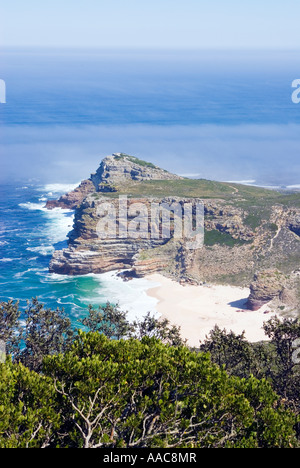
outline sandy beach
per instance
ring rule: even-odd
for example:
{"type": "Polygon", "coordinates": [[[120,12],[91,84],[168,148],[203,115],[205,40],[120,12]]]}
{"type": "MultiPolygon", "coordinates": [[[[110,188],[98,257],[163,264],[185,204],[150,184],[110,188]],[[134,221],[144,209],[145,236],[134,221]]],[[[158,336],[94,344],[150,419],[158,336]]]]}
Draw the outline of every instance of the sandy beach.
{"type": "Polygon", "coordinates": [[[153,274],[146,277],[149,280],[155,282],[155,287],[147,289],[147,295],[156,298],[158,302],[156,307],[159,314],[163,317],[168,319],[171,323],[181,327],[181,333],[183,338],[187,339],[190,346],[199,346],[199,341],[203,341],[216,324],[222,329],[231,330],[238,334],[244,331],[247,339],[252,342],[255,342],[267,339],[262,328],[264,323],[272,317],[272,313],[264,313],[269,310],[268,305],[255,312],[246,309],[246,302],[249,295],[249,289],[229,286],[217,285],[208,285],[198,286],[186,285],[184,286],[159,274],[153,274]]]}

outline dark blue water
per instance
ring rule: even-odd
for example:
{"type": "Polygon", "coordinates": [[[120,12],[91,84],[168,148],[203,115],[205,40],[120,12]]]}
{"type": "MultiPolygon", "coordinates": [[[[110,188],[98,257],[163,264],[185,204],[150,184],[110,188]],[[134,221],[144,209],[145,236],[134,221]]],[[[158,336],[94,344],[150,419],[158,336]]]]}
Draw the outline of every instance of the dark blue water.
{"type": "Polygon", "coordinates": [[[223,124],[227,125],[269,123],[275,124],[300,123],[300,111],[291,101],[291,82],[300,76],[300,61],[298,52],[149,52],[42,51],[12,51],[1,54],[1,77],[7,83],[7,105],[1,107],[1,120],[9,125],[49,125],[146,124],[162,125],[223,124]]]}
{"type": "Polygon", "coordinates": [[[0,78],[5,80],[7,89],[7,103],[0,105],[0,180],[5,182],[12,178],[39,179],[49,182],[77,182],[97,169],[101,158],[113,152],[125,152],[153,162],[173,172],[193,174],[206,178],[220,180],[253,180],[271,185],[300,184],[300,106],[292,103],[292,81],[300,77],[300,60],[298,52],[186,52],[145,52],[89,51],[13,50],[0,53],[0,78]]]}

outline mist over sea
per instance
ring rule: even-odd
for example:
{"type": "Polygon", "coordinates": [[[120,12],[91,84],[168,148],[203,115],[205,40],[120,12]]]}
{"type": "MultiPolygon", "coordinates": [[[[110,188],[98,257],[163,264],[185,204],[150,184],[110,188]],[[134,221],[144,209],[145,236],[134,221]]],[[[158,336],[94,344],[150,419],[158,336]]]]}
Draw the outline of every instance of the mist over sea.
{"type": "Polygon", "coordinates": [[[6,80],[6,105],[0,105],[0,300],[16,299],[25,308],[26,300],[37,296],[49,307],[64,307],[75,323],[86,312],[88,303],[97,305],[109,299],[129,310],[132,318],[155,310],[156,301],[146,296],[147,280],[135,280],[125,284],[113,273],[75,278],[48,274],[48,267],[52,252],[65,246],[68,232],[72,227],[74,213],[62,210],[46,211],[43,206],[48,198],[57,198],[95,171],[103,157],[114,152],[125,152],[150,161],[172,172],[193,177],[275,186],[298,186],[300,182],[300,107],[291,102],[291,82],[300,76],[299,61],[297,52],[138,51],[54,50],[8,50],[1,53],[0,78],[6,80]]]}
{"type": "Polygon", "coordinates": [[[44,182],[74,183],[86,177],[98,167],[101,158],[113,152],[125,152],[151,161],[173,172],[220,180],[255,180],[259,183],[270,185],[300,185],[300,106],[292,103],[292,81],[300,76],[298,52],[246,51],[104,51],[75,50],[10,50],[1,53],[0,78],[5,79],[7,90],[7,104],[0,106],[0,148],[1,160],[0,180],[34,178],[44,182]]]}

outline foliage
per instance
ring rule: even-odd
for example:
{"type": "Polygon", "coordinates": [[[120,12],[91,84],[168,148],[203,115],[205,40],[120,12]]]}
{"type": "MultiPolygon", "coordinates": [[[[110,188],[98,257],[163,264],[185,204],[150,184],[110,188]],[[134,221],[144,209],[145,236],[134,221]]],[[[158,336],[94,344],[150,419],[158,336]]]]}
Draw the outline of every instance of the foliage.
{"type": "Polygon", "coordinates": [[[276,317],[264,325],[269,342],[251,344],[246,341],[244,334],[238,335],[215,327],[198,351],[191,351],[182,341],[179,328],[170,326],[169,321],[159,321],[149,314],[140,321],[130,324],[120,308],[109,303],[96,310],[90,307],[87,316],[83,321],[88,332],[70,330],[70,324],[63,311],[46,309],[34,299],[25,312],[26,324],[20,333],[18,304],[2,303],[0,309],[0,336],[11,343],[12,356],[0,365],[0,448],[60,447],[64,448],[121,447],[131,448],[154,447],[248,448],[299,447],[299,366],[293,362],[293,342],[300,337],[299,321],[288,319],[280,322],[276,317]]]}
{"type": "Polygon", "coordinates": [[[246,377],[252,374],[255,374],[256,368],[254,351],[250,343],[246,341],[244,331],[241,335],[237,335],[231,331],[229,334],[226,330],[222,330],[216,325],[199,349],[203,352],[209,352],[213,361],[221,367],[224,366],[228,374],[242,377],[246,377]]]}
{"type": "Polygon", "coordinates": [[[157,169],[157,165],[156,167],[153,163],[145,161],[133,156],[128,155],[124,153],[120,153],[120,155],[114,155],[114,157],[117,161],[118,160],[126,159],[133,163],[137,164],[144,167],[148,167],[150,168],[157,169]]]}
{"type": "Polygon", "coordinates": [[[0,366],[1,380],[0,402],[1,420],[0,447],[58,447],[77,448],[124,447],[128,448],[159,447],[292,447],[297,445],[293,427],[295,422],[294,415],[282,407],[271,387],[265,380],[243,379],[228,376],[226,372],[210,362],[208,354],[192,352],[185,346],[171,347],[154,338],[145,337],[141,340],[110,340],[102,334],[80,332],[71,349],[62,355],[44,357],[44,376],[31,371],[22,365],[9,362],[0,366]]]}
{"type": "Polygon", "coordinates": [[[206,230],[204,238],[204,244],[207,246],[212,246],[217,244],[226,246],[233,247],[236,245],[243,245],[247,243],[247,241],[244,241],[240,239],[236,239],[232,237],[229,233],[225,232],[221,232],[217,230],[212,230],[210,231],[206,230]]]}
{"type": "Polygon", "coordinates": [[[286,318],[282,321],[276,316],[264,324],[265,335],[271,340],[268,342],[250,344],[245,340],[244,335],[236,335],[232,332],[228,333],[224,330],[222,331],[217,327],[212,331],[200,348],[202,352],[210,351],[213,362],[221,366],[223,365],[229,374],[243,377],[252,374],[260,378],[265,377],[271,382],[274,389],[299,415],[300,411],[300,365],[294,362],[293,356],[295,352],[294,345],[295,341],[300,338],[300,324],[299,320],[286,318]]]}
{"type": "Polygon", "coordinates": [[[19,351],[20,338],[22,330],[19,323],[19,319],[21,314],[18,302],[14,303],[12,300],[6,303],[4,302],[0,303],[0,340],[4,342],[6,346],[6,352],[9,354],[17,354],[19,351]]]}
{"type": "Polygon", "coordinates": [[[101,333],[110,338],[118,339],[131,337],[139,340],[146,336],[151,337],[155,337],[159,339],[163,342],[175,346],[180,345],[184,343],[180,335],[180,328],[170,324],[169,320],[165,319],[157,319],[149,313],[141,320],[135,321],[131,324],[127,318],[127,312],[121,311],[119,305],[114,305],[108,302],[103,306],[99,306],[98,311],[89,305],[88,315],[81,322],[88,331],[101,333]]]}
{"type": "Polygon", "coordinates": [[[72,341],[73,337],[73,333],[70,319],[65,315],[64,310],[53,310],[46,308],[35,299],[30,303],[28,302],[27,307],[23,312],[22,320],[26,323],[22,328],[20,322],[21,313],[18,302],[14,303],[10,301],[6,303],[0,303],[0,340],[4,341],[6,345],[6,351],[17,361],[21,362],[31,369],[40,370],[44,356],[50,354],[62,352],[66,349],[72,341]]]}
{"type": "Polygon", "coordinates": [[[59,409],[56,404],[56,396],[52,380],[30,370],[21,364],[12,364],[10,360],[7,360],[6,364],[0,364],[0,448],[43,448],[50,445],[52,438],[53,432],[58,429],[60,420],[59,409]]]}
{"type": "Polygon", "coordinates": [[[149,313],[140,321],[135,321],[133,324],[134,330],[133,337],[140,340],[146,336],[150,337],[154,337],[160,340],[164,343],[169,344],[172,346],[182,346],[185,342],[182,338],[180,332],[180,327],[174,326],[176,325],[171,325],[168,319],[157,319],[149,313]]]}
{"type": "Polygon", "coordinates": [[[103,306],[99,306],[98,310],[95,310],[90,304],[88,312],[88,316],[84,318],[81,322],[89,331],[102,333],[109,338],[113,338],[120,339],[128,336],[132,331],[133,333],[133,328],[128,321],[126,317],[127,313],[121,311],[119,305],[114,305],[108,302],[103,306]]]}
{"type": "Polygon", "coordinates": [[[22,334],[22,340],[24,344],[19,355],[19,360],[31,369],[37,370],[41,369],[44,355],[52,354],[62,352],[67,348],[72,339],[73,335],[71,328],[71,320],[65,315],[64,310],[57,309],[53,310],[46,308],[35,299],[33,299],[31,304],[29,304],[24,313],[25,317],[25,327],[22,334]]]}
{"type": "Polygon", "coordinates": [[[212,447],[240,446],[250,441],[252,446],[286,446],[296,443],[293,437],[293,415],[277,405],[276,396],[267,382],[254,379],[244,380],[229,377],[225,371],[212,364],[207,354],[192,352],[185,347],[170,347],[153,338],[143,337],[142,341],[132,340],[110,341],[101,334],[80,334],[71,351],[65,355],[46,358],[44,371],[54,379],[57,390],[61,395],[65,404],[63,414],[68,424],[73,423],[68,446],[81,444],[85,447],[170,447],[189,446],[212,447]],[[281,431],[269,434],[266,424],[272,419],[280,421],[281,431]]]}
{"type": "Polygon", "coordinates": [[[275,356],[275,364],[271,372],[271,376],[275,390],[286,399],[292,402],[298,409],[300,412],[300,365],[294,361],[293,356],[295,351],[294,346],[295,341],[300,339],[300,321],[296,319],[286,319],[282,321],[275,317],[264,325],[264,329],[266,334],[271,340],[276,351],[275,356]]]}

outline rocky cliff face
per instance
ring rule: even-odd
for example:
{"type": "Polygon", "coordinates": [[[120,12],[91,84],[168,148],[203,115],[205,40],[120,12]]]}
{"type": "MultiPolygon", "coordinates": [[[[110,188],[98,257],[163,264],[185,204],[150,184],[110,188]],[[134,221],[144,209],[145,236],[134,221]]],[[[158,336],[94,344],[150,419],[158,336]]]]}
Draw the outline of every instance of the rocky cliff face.
{"type": "MultiPolygon", "coordinates": [[[[50,263],[50,271],[61,274],[80,275],[90,273],[101,273],[114,270],[131,268],[135,276],[143,276],[151,272],[160,271],[167,267],[172,257],[176,258],[180,243],[173,242],[175,214],[172,214],[170,222],[170,237],[162,238],[161,224],[153,223],[152,210],[153,205],[171,205],[179,200],[172,198],[131,198],[123,201],[122,209],[126,211],[126,218],[120,218],[120,202],[118,198],[112,199],[105,197],[100,194],[93,194],[86,197],[76,212],[75,217],[74,228],[69,235],[70,240],[69,247],[61,251],[56,251],[50,263]],[[109,221],[108,214],[112,215],[113,226],[111,230],[107,229],[109,221]],[[122,236],[119,230],[123,225],[127,234],[122,236]],[[140,230],[140,224],[144,225],[142,233],[140,230]],[[141,215],[139,210],[143,210],[145,214],[141,215]],[[168,244],[167,250],[162,249],[168,244]]],[[[183,206],[186,200],[180,200],[183,206]]]]}
{"type": "Polygon", "coordinates": [[[95,193],[95,187],[91,180],[88,179],[81,182],[81,184],[74,190],[64,195],[57,200],[48,200],[46,204],[46,208],[50,210],[55,208],[70,209],[74,209],[81,204],[86,197],[91,193],[95,193]]]}
{"type": "Polygon", "coordinates": [[[295,311],[297,308],[299,300],[298,296],[299,290],[299,282],[294,271],[291,275],[286,275],[275,269],[269,269],[255,274],[254,279],[250,286],[250,295],[248,299],[247,306],[249,310],[256,311],[265,305],[270,303],[270,307],[274,309],[278,309],[289,311],[295,311]]]}
{"type": "MultiPolygon", "coordinates": [[[[150,239],[114,238],[103,239],[96,230],[102,215],[97,215],[98,208],[107,201],[102,195],[116,192],[119,186],[135,181],[152,180],[178,180],[182,178],[152,164],[131,156],[120,153],[116,153],[103,159],[96,173],[91,175],[90,179],[83,181],[78,188],[55,201],[48,201],[46,206],[50,209],[57,207],[73,209],[77,208],[75,217],[74,230],[69,234],[70,239],[69,248],[55,252],[50,263],[50,271],[62,274],[79,275],[90,273],[100,273],[117,269],[134,268],[136,255],[142,251],[153,250],[167,241],[159,239],[150,239]]],[[[142,261],[136,264],[137,274],[142,274],[141,272],[147,270],[157,271],[165,267],[165,261],[161,259],[152,260],[147,263],[148,267],[144,268],[142,261]]],[[[142,203],[151,212],[149,199],[128,200],[127,210],[135,203],[142,203]]],[[[118,200],[109,200],[118,213],[118,200]]],[[[151,200],[160,203],[163,199],[151,200]]],[[[132,220],[128,217],[128,223],[132,220]]],[[[115,221],[119,224],[119,218],[115,221]]],[[[172,203],[171,199],[167,202],[172,203]]]]}
{"type": "Polygon", "coordinates": [[[183,178],[160,168],[151,163],[143,161],[137,158],[121,153],[116,153],[111,156],[106,157],[101,163],[96,173],[91,175],[91,179],[97,191],[101,192],[103,184],[112,186],[114,187],[125,182],[149,180],[178,180],[183,178]]]}
{"type": "MultiPolygon", "coordinates": [[[[110,214],[114,209],[116,214],[118,213],[119,203],[119,199],[109,200],[101,196],[96,199],[91,194],[84,201],[76,213],[75,217],[74,230],[69,234],[70,240],[70,244],[68,248],[54,253],[53,257],[50,264],[50,271],[63,274],[78,275],[90,273],[101,273],[113,270],[132,268],[134,263],[134,258],[136,254],[143,250],[153,249],[158,246],[163,244],[165,240],[121,238],[112,235],[112,233],[107,232],[107,239],[104,231],[99,232],[99,224],[103,218],[103,212],[100,208],[108,202],[110,214]]],[[[126,203],[128,209],[137,200],[131,200],[126,203]]],[[[146,199],[144,203],[149,203],[146,199]]],[[[116,218],[118,224],[120,220],[116,218]]],[[[129,217],[128,222],[132,219],[129,217]]]]}
{"type": "Polygon", "coordinates": [[[46,208],[51,209],[59,207],[65,209],[76,209],[88,195],[92,193],[112,193],[117,191],[117,187],[121,184],[125,184],[131,181],[156,180],[179,180],[183,178],[171,173],[152,164],[122,153],[116,153],[103,159],[98,169],[89,179],[85,180],[74,190],[64,195],[58,200],[49,200],[46,205],[46,208]]]}
{"type": "Polygon", "coordinates": [[[286,283],[286,279],[284,275],[277,270],[266,270],[255,275],[253,283],[250,286],[250,297],[249,295],[247,306],[249,310],[256,311],[260,309],[260,308],[274,299],[279,298],[285,288],[286,283]]]}
{"type": "Polygon", "coordinates": [[[151,229],[151,204],[161,204],[184,203],[191,186],[190,182],[134,157],[118,153],[104,159],[95,174],[81,183],[78,188],[56,201],[49,201],[47,205],[49,209],[57,207],[76,209],[74,227],[69,236],[69,248],[55,252],[50,264],[50,271],[62,274],[77,275],[127,269],[139,277],[158,271],[179,281],[197,284],[207,281],[248,286],[256,271],[270,271],[266,274],[258,274],[252,284],[248,307],[255,310],[271,300],[278,298],[292,301],[290,291],[283,282],[283,276],[300,267],[300,209],[295,205],[272,203],[272,193],[251,192],[249,197],[249,189],[238,187],[225,198],[229,186],[216,183],[207,197],[207,183],[199,184],[199,193],[205,193],[206,197],[192,200],[204,203],[205,229],[204,246],[199,249],[189,249],[186,237],[174,238],[175,214],[171,216],[171,238],[162,238],[161,226],[153,237],[151,229]],[[145,228],[149,236],[110,236],[99,236],[99,224],[108,213],[115,214],[115,227],[127,230],[130,223],[135,222],[138,212],[136,203],[141,205],[149,213],[145,228]],[[125,222],[118,214],[119,195],[129,194],[131,188],[136,195],[138,188],[139,198],[129,195],[125,200],[128,217],[125,222]],[[167,196],[175,182],[176,186],[173,193],[180,189],[184,196],[167,196]],[[215,188],[224,194],[224,199],[213,197],[215,188]],[[143,196],[146,186],[154,195],[143,196]],[[281,276],[275,272],[278,267],[285,273],[281,276]],[[106,202],[110,207],[104,213],[102,208],[106,202]]]}
{"type": "Polygon", "coordinates": [[[289,229],[293,232],[298,236],[300,236],[300,214],[298,213],[295,214],[295,215],[290,218],[289,229]]]}

